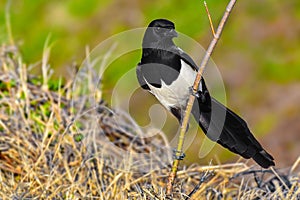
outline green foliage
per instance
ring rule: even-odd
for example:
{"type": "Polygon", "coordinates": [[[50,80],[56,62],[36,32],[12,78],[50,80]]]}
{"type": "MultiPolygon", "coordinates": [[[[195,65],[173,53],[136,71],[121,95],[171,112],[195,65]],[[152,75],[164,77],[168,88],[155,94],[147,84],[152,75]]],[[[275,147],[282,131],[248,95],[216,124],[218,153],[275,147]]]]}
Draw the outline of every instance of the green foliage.
{"type": "Polygon", "coordinates": [[[77,142],[81,142],[82,141],[84,137],[83,134],[75,134],[74,136],[74,140],[77,142]]]}
{"type": "Polygon", "coordinates": [[[259,75],[260,75],[262,79],[266,79],[275,81],[279,82],[283,82],[298,81],[300,77],[300,71],[299,62],[295,59],[300,53],[300,51],[296,49],[290,50],[287,49],[288,53],[287,57],[281,57],[282,51],[278,53],[274,53],[272,56],[264,58],[263,62],[259,68],[259,75]]]}
{"type": "Polygon", "coordinates": [[[63,83],[62,85],[61,81],[50,79],[48,82],[48,86],[50,90],[54,91],[58,91],[61,87],[62,89],[63,83]]]}
{"type": "Polygon", "coordinates": [[[16,85],[16,81],[14,80],[10,80],[7,82],[3,82],[5,81],[0,80],[0,88],[1,92],[6,92],[10,89],[8,88],[15,87],[16,85]]]}

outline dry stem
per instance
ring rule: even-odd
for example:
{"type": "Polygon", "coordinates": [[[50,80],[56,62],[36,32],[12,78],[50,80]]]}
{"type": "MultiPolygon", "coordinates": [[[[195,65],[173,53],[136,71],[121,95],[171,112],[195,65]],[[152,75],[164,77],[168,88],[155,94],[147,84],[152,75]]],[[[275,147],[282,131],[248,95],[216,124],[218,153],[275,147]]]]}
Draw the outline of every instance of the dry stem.
{"type": "MultiPolygon", "coordinates": [[[[216,34],[214,34],[214,37],[209,46],[200,65],[193,87],[193,93],[196,93],[198,90],[199,84],[205,68],[214,49],[220,37],[225,24],[229,16],[232,9],[236,2],[236,0],[231,0],[227,6],[223,16],[221,20],[217,29],[216,34]]],[[[188,101],[187,106],[183,120],[182,124],[181,125],[179,139],[177,148],[176,153],[176,157],[179,157],[182,151],[185,135],[190,115],[195,98],[195,96],[191,94],[188,101]]],[[[176,159],[174,159],[170,175],[168,180],[167,187],[167,195],[171,194],[174,181],[179,163],[180,160],[176,159]]]]}

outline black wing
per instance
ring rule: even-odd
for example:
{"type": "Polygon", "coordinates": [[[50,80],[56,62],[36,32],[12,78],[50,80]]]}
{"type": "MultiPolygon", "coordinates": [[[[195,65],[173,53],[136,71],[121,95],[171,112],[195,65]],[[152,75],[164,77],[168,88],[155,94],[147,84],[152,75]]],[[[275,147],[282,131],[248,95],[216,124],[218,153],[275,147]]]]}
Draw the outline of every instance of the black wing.
{"type": "Polygon", "coordinates": [[[151,55],[147,57],[142,59],[137,68],[137,76],[140,84],[144,89],[148,89],[149,91],[149,87],[143,86],[144,85],[148,83],[157,88],[160,88],[162,85],[162,81],[167,85],[171,85],[173,81],[174,81],[178,78],[181,67],[180,58],[178,55],[171,52],[160,50],[162,51],[155,51],[153,50],[151,55]]]}
{"type": "Polygon", "coordinates": [[[182,50],[178,48],[178,52],[181,58],[182,59],[187,63],[196,71],[198,71],[198,67],[195,63],[191,57],[182,50]]]}
{"type": "Polygon", "coordinates": [[[259,143],[255,138],[249,129],[245,121],[232,111],[210,96],[206,87],[203,78],[202,80],[202,91],[199,97],[193,106],[192,113],[197,120],[200,126],[206,135],[212,140],[217,142],[226,148],[233,152],[238,154],[247,159],[252,158],[262,167],[267,168],[275,165],[273,157],[265,151],[259,143]]]}
{"type": "Polygon", "coordinates": [[[141,87],[146,90],[150,90],[150,89],[145,80],[144,79],[142,72],[140,62],[136,68],[136,72],[138,81],[141,87]]]}

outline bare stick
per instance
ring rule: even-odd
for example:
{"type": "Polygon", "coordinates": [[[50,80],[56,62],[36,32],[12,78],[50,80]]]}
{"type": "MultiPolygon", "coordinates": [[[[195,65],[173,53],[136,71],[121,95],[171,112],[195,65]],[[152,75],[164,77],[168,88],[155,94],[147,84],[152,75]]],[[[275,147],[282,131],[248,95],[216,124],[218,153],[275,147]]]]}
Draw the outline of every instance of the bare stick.
{"type": "Polygon", "coordinates": [[[214,36],[215,36],[215,32],[211,17],[208,7],[206,1],[204,1],[204,5],[206,10],[209,21],[213,35],[214,36]]]}
{"type": "MultiPolygon", "coordinates": [[[[236,2],[236,0],[230,0],[229,4],[227,5],[226,9],[217,29],[216,33],[207,50],[205,55],[201,62],[193,87],[193,93],[196,93],[198,90],[200,81],[205,68],[214,49],[221,35],[224,26],[229,16],[232,9],[236,2]]],[[[195,96],[191,94],[189,97],[182,124],[181,125],[179,139],[177,148],[176,153],[176,158],[179,158],[181,154],[183,146],[186,130],[186,128],[188,124],[190,115],[195,98],[195,96]]],[[[166,190],[167,195],[170,195],[172,191],[174,181],[176,176],[179,163],[180,159],[174,159],[170,175],[169,176],[167,186],[167,192],[166,190]]]]}

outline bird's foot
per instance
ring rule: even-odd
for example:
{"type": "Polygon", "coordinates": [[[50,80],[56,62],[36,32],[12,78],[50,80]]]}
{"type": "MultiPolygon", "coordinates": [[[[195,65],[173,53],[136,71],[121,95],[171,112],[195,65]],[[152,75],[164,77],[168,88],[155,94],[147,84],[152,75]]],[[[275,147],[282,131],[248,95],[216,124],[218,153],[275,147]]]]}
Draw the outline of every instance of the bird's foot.
{"type": "Polygon", "coordinates": [[[178,151],[177,149],[173,149],[173,158],[177,160],[183,160],[185,156],[185,155],[182,151],[178,151]]]}
{"type": "Polygon", "coordinates": [[[201,97],[200,96],[200,91],[195,92],[193,88],[193,86],[189,87],[189,93],[197,98],[201,97]]]}
{"type": "Polygon", "coordinates": [[[208,91],[202,92],[200,91],[194,92],[193,87],[189,87],[190,94],[194,96],[198,99],[200,99],[203,104],[208,98],[206,97],[210,95],[209,94],[208,91]]]}

